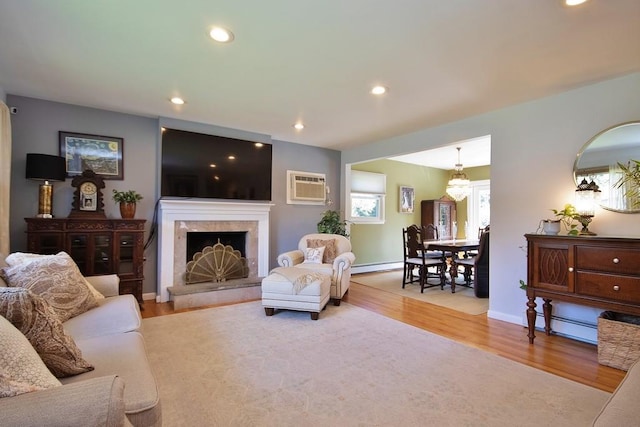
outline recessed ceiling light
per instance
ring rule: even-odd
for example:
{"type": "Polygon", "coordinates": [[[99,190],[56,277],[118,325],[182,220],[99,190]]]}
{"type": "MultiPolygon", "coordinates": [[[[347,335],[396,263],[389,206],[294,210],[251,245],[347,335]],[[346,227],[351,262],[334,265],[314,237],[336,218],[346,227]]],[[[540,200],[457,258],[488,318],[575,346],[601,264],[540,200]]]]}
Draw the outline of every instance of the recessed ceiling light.
{"type": "Polygon", "coordinates": [[[298,122],[293,125],[293,127],[297,130],[301,130],[305,128],[303,127],[305,127],[303,123],[299,122],[298,122]]]}
{"type": "Polygon", "coordinates": [[[226,43],[230,42],[234,40],[234,34],[230,31],[224,28],[220,27],[214,27],[210,30],[209,34],[212,39],[221,43],[226,43]]]}
{"type": "Polygon", "coordinates": [[[371,90],[371,93],[375,95],[381,95],[386,93],[387,92],[387,88],[385,86],[377,85],[378,86],[374,86],[371,90]]]}
{"type": "Polygon", "coordinates": [[[209,167],[211,168],[215,168],[218,166],[215,164],[210,164],[209,167]]]}
{"type": "Polygon", "coordinates": [[[228,160],[234,160],[237,158],[233,155],[229,155],[228,158],[228,160]]]}
{"type": "Polygon", "coordinates": [[[579,5],[586,2],[588,0],[565,0],[565,4],[568,6],[574,6],[579,5]]]}
{"type": "Polygon", "coordinates": [[[264,144],[262,143],[255,143],[255,145],[254,143],[255,147],[259,148],[263,147],[264,144]]]}
{"type": "Polygon", "coordinates": [[[174,97],[170,100],[173,104],[177,105],[181,105],[185,104],[185,102],[182,98],[178,97],[174,97]]]}

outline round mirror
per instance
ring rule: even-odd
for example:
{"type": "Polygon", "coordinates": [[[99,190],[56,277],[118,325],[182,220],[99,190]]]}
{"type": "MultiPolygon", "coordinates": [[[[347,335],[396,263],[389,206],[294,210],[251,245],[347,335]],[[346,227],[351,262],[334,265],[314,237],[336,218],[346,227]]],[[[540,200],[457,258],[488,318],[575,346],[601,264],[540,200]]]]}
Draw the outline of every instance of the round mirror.
{"type": "Polygon", "coordinates": [[[602,208],[618,212],[631,213],[640,213],[640,204],[627,196],[629,189],[622,180],[624,176],[621,166],[634,165],[633,159],[640,161],[640,120],[617,125],[600,132],[584,145],[578,154],[574,166],[574,177],[576,185],[585,179],[589,182],[594,181],[601,191],[599,202],[602,208]]]}

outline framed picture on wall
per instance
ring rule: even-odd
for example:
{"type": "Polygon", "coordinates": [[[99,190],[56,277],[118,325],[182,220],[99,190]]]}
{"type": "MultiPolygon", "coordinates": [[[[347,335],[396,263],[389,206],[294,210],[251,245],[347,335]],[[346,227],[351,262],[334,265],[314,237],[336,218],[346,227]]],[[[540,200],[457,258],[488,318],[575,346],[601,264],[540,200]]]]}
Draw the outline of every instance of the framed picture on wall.
{"type": "Polygon", "coordinates": [[[404,186],[400,186],[399,193],[399,213],[414,213],[414,200],[415,196],[413,187],[404,186]]]}
{"type": "Polygon", "coordinates": [[[81,175],[85,170],[90,169],[103,179],[120,180],[124,180],[123,171],[123,138],[59,131],[60,156],[65,158],[67,177],[71,177],[81,175]]]}

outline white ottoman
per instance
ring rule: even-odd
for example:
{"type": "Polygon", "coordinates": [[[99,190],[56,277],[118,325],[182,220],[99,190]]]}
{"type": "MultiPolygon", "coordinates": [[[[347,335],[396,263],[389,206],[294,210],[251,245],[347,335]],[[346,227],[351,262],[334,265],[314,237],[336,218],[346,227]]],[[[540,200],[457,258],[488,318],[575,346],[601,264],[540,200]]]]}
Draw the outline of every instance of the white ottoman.
{"type": "Polygon", "coordinates": [[[330,298],[331,277],[327,275],[318,273],[313,270],[295,267],[278,267],[262,280],[261,288],[262,294],[262,303],[267,316],[272,316],[275,309],[284,309],[310,312],[312,320],[317,320],[320,312],[326,305],[330,298]],[[295,275],[300,276],[304,284],[300,285],[300,280],[296,280],[295,275]]]}

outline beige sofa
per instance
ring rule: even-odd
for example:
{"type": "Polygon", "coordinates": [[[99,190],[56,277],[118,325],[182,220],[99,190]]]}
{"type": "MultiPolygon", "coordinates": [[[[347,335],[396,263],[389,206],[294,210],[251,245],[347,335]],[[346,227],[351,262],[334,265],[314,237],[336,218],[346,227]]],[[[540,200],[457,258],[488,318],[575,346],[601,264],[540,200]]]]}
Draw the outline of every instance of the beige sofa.
{"type": "MultiPolygon", "coordinates": [[[[0,399],[1,426],[8,426],[157,426],[161,426],[161,407],[156,383],[146,356],[145,345],[141,329],[142,323],[138,303],[132,295],[118,295],[118,276],[105,276],[87,277],[90,283],[107,298],[99,301],[99,306],[70,319],[63,323],[65,332],[72,337],[82,352],[82,356],[96,368],[91,371],[60,379],[61,386],[0,399]]],[[[0,278],[0,287],[5,285],[0,278]]]]}
{"type": "Polygon", "coordinates": [[[640,407],[637,402],[640,394],[640,359],[630,367],[626,375],[593,422],[593,426],[598,427],[625,426],[635,426],[640,424],[640,407]]]}

